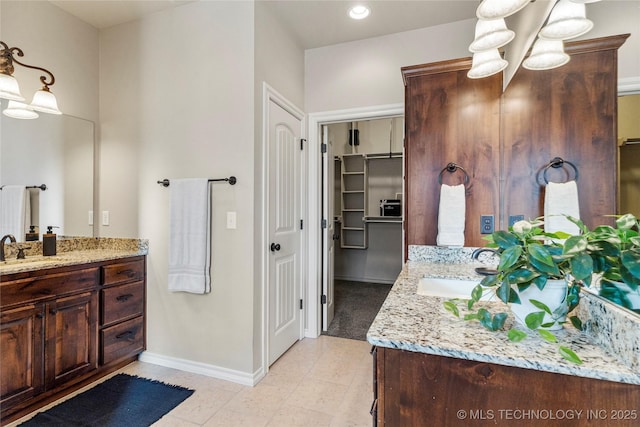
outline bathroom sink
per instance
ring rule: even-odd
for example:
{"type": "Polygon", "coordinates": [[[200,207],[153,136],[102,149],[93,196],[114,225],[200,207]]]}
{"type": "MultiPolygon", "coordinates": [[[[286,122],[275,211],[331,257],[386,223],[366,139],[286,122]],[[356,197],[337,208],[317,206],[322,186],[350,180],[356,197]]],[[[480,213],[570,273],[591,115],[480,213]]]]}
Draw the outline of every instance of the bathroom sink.
{"type": "MultiPolygon", "coordinates": [[[[423,277],[418,283],[417,294],[422,295],[449,298],[453,298],[470,299],[471,291],[479,284],[480,279],[469,280],[467,279],[440,278],[430,277],[423,277]]],[[[493,290],[485,289],[480,300],[487,301],[492,299],[494,295],[493,290]]]]}

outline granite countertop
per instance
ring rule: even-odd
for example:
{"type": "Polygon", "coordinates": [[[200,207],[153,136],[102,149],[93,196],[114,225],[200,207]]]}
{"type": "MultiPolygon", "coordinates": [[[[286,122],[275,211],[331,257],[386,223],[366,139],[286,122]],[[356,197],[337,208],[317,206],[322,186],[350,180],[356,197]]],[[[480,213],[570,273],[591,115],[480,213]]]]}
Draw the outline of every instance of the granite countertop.
{"type": "Polygon", "coordinates": [[[0,261],[0,275],[4,275],[79,264],[109,260],[148,254],[148,241],[141,239],[94,238],[67,238],[57,240],[57,254],[53,256],[42,257],[42,242],[29,242],[17,244],[7,244],[5,248],[5,257],[7,261],[0,261]],[[29,246],[24,260],[17,260],[16,257],[18,245],[29,246]]]}
{"type": "MultiPolygon", "coordinates": [[[[471,279],[477,278],[479,282],[483,278],[475,273],[474,268],[486,264],[407,261],[370,328],[367,335],[368,343],[378,346],[517,367],[640,385],[640,373],[606,352],[593,338],[567,324],[563,330],[554,332],[561,344],[569,347],[579,355],[584,364],[577,365],[563,359],[558,352],[556,344],[548,343],[534,333],[518,343],[509,342],[505,331],[492,332],[487,330],[476,321],[466,321],[455,316],[444,308],[443,303],[447,298],[418,295],[416,291],[419,279],[423,277],[437,277],[471,279]]],[[[494,306],[494,312],[509,310],[500,302],[483,302],[478,305],[494,306]]],[[[508,330],[515,322],[510,314],[505,326],[508,330]]]]}

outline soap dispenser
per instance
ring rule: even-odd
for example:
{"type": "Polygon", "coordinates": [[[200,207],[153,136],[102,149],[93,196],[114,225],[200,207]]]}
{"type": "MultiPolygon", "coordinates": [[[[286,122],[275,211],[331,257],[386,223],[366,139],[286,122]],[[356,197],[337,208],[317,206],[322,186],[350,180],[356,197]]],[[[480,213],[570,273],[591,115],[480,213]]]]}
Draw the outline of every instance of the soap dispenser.
{"type": "Polygon", "coordinates": [[[34,225],[30,225],[29,228],[29,232],[27,232],[25,237],[25,241],[35,241],[39,240],[39,233],[35,231],[35,227],[34,225]]]}
{"type": "Polygon", "coordinates": [[[53,226],[47,226],[47,232],[43,236],[43,256],[52,256],[56,255],[56,234],[54,234],[52,230],[53,226]]]}

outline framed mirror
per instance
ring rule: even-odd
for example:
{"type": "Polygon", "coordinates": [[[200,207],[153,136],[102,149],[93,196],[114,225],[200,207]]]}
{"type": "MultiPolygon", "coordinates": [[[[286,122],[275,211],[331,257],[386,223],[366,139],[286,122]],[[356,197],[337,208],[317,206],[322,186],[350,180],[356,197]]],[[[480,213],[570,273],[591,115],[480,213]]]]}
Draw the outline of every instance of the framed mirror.
{"type": "MultiPolygon", "coordinates": [[[[11,185],[34,187],[28,189],[30,209],[29,225],[34,225],[40,239],[48,226],[54,226],[54,232],[60,236],[87,237],[94,236],[93,218],[94,206],[94,140],[95,126],[92,121],[68,115],[59,115],[42,114],[35,120],[20,120],[0,115],[0,186],[11,185]]],[[[25,241],[25,235],[20,236],[17,241],[25,241]]]]}

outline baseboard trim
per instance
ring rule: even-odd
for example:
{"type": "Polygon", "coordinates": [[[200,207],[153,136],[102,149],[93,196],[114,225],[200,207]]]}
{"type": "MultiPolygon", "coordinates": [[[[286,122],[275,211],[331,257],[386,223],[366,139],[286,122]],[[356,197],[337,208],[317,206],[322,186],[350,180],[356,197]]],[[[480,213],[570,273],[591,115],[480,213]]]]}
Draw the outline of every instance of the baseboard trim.
{"type": "Polygon", "coordinates": [[[176,369],[197,374],[203,375],[228,381],[248,386],[255,386],[266,374],[262,368],[258,369],[253,374],[189,360],[171,357],[146,351],[139,355],[139,361],[176,369]]]}

